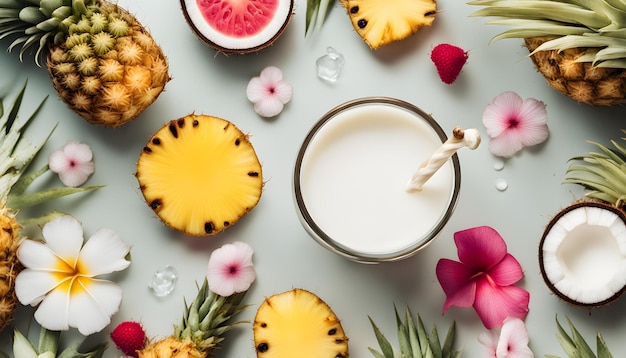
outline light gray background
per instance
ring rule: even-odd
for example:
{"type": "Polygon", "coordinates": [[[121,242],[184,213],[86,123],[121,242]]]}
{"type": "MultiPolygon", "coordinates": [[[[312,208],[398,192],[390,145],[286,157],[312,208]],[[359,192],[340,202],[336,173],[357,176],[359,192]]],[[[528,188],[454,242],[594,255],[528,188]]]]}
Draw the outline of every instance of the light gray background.
{"type": "MultiPolygon", "coordinates": [[[[542,282],[537,261],[538,242],[549,219],[561,208],[580,198],[584,191],[575,186],[561,184],[570,157],[595,149],[584,140],[607,142],[622,135],[624,108],[597,108],[581,105],[549,88],[533,66],[519,40],[505,40],[489,45],[490,38],[503,29],[484,25],[485,20],[467,17],[476,9],[460,1],[438,0],[438,14],[433,26],[404,41],[371,51],[354,31],[344,9],[336,4],[321,31],[304,38],[305,1],[298,0],[291,23],[279,41],[259,54],[225,57],[197,40],[183,18],[178,1],[119,0],[119,4],[133,13],[149,28],[169,59],[172,79],[160,97],[139,119],[119,129],[91,126],[65,107],[51,86],[46,72],[28,60],[20,64],[16,53],[0,52],[1,84],[29,80],[26,104],[31,107],[45,95],[51,96],[30,134],[37,141],[57,122],[58,126],[44,152],[44,157],[70,139],[88,142],[95,154],[96,171],[87,184],[107,184],[106,188],[88,195],[61,200],[41,209],[63,209],[82,221],[87,236],[104,226],[116,230],[133,247],[131,267],[114,278],[124,287],[124,300],[110,327],[88,340],[93,343],[107,340],[110,329],[123,320],[140,320],[151,338],[169,335],[182,314],[183,298],[194,299],[197,281],[202,280],[211,250],[239,239],[253,245],[258,278],[246,300],[251,305],[239,318],[253,320],[256,309],[265,297],[297,287],[311,290],[325,300],[340,318],[350,340],[351,357],[370,357],[367,346],[378,346],[368,321],[369,314],[395,343],[394,303],[420,313],[429,327],[435,323],[443,334],[454,319],[457,323],[457,345],[467,357],[480,357],[485,351],[476,338],[484,329],[474,310],[454,308],[442,317],[441,310],[445,297],[433,272],[440,257],[457,259],[452,233],[475,226],[490,225],[502,234],[512,254],[520,260],[526,275],[520,285],[531,292],[530,311],[527,320],[533,350],[538,357],[547,354],[564,355],[555,337],[555,314],[564,322],[567,314],[595,347],[594,333],[601,330],[615,357],[626,355],[626,347],[622,344],[626,321],[619,318],[626,312],[624,299],[600,310],[575,309],[553,296],[542,282]],[[456,212],[436,242],[412,258],[396,263],[376,265],[356,264],[325,250],[306,235],[296,216],[291,193],[292,168],[298,148],[310,126],[329,109],[345,101],[364,96],[387,96],[409,101],[429,113],[446,129],[456,126],[480,128],[485,142],[475,151],[461,150],[462,188],[456,212]],[[263,166],[266,185],[259,205],[236,225],[215,237],[201,238],[186,237],[163,226],[144,202],[133,174],[140,150],[151,135],[166,122],[193,112],[225,117],[249,134],[263,166]],[[489,153],[481,115],[484,108],[497,94],[509,90],[546,102],[551,136],[544,144],[524,151],[506,161],[503,171],[493,170],[496,159],[489,153]],[[256,115],[245,95],[247,82],[267,65],[279,66],[294,89],[294,97],[279,117],[267,120],[256,115]],[[456,83],[450,86],[441,83],[428,55],[433,47],[444,41],[469,50],[469,60],[456,83]],[[346,65],[338,81],[332,85],[316,78],[314,63],[329,45],[345,55],[346,65]],[[147,286],[154,271],[165,264],[173,265],[182,275],[172,295],[161,299],[152,296],[147,286]],[[510,187],[502,193],[494,187],[497,178],[506,178],[510,187]]],[[[251,325],[242,325],[233,330],[215,357],[255,357],[251,325]]],[[[41,180],[41,186],[61,185],[53,175],[41,180]]],[[[22,328],[32,312],[22,308],[18,317],[22,328]]],[[[111,346],[105,356],[113,357],[121,353],[111,346]]]]}

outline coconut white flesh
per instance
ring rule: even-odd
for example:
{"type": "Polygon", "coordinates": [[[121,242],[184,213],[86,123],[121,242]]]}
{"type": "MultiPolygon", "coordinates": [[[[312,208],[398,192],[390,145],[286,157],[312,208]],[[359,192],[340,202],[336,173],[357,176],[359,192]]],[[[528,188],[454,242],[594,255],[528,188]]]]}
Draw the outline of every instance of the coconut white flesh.
{"type": "Polygon", "coordinates": [[[281,29],[289,17],[292,6],[291,5],[292,0],[278,0],[278,5],[275,15],[267,26],[258,33],[252,36],[239,38],[225,35],[219,31],[210,26],[204,17],[196,0],[183,0],[190,20],[195,28],[208,40],[218,46],[226,49],[239,50],[244,50],[258,47],[270,41],[281,29]]]}
{"type": "Polygon", "coordinates": [[[626,284],[626,223],[615,213],[600,207],[582,206],[566,213],[554,224],[544,239],[542,250],[544,271],[549,281],[553,284],[555,289],[574,301],[586,304],[593,304],[607,300],[623,289],[626,284]]]}

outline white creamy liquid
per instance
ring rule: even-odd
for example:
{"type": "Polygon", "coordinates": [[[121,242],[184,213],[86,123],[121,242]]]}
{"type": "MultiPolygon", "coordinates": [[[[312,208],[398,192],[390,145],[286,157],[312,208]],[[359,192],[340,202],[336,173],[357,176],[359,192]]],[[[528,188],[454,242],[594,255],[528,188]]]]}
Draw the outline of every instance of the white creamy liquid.
{"type": "Polygon", "coordinates": [[[356,106],[340,113],[321,128],[309,144],[302,162],[300,180],[303,200],[309,213],[318,226],[339,245],[353,252],[368,255],[381,255],[395,253],[420,243],[439,223],[451,202],[454,183],[453,167],[451,159],[428,180],[420,192],[408,192],[405,188],[412,175],[442,143],[436,133],[425,120],[413,113],[398,107],[378,104],[356,106]]]}

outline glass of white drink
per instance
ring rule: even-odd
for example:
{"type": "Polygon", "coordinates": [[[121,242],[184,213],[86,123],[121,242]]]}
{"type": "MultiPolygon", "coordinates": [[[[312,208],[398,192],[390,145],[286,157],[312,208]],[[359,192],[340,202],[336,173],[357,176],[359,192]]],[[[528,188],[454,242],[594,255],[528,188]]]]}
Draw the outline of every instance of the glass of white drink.
{"type": "Polygon", "coordinates": [[[450,218],[454,210],[460,189],[460,166],[456,153],[416,192],[407,191],[407,182],[413,174],[447,139],[447,135],[433,118],[414,105],[397,99],[382,97],[368,97],[353,100],[338,106],[326,113],[311,129],[305,138],[297,157],[294,172],[294,196],[299,217],[303,226],[315,240],[332,251],[356,261],[370,263],[403,259],[415,253],[434,239],[450,218]]]}

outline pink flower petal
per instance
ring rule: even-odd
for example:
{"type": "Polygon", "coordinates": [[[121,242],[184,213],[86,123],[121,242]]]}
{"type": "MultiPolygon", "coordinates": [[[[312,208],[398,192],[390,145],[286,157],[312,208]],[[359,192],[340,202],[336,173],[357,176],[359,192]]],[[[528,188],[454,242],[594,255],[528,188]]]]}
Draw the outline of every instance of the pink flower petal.
{"type": "Polygon", "coordinates": [[[283,103],[281,102],[279,98],[275,97],[269,97],[265,99],[260,101],[259,101],[254,104],[254,108],[256,113],[263,117],[273,117],[281,113],[284,107],[283,103]]]}
{"type": "Polygon", "coordinates": [[[508,91],[496,96],[491,103],[487,105],[483,113],[482,121],[487,133],[491,137],[497,137],[507,130],[508,126],[506,119],[518,116],[519,111],[523,104],[523,99],[515,92],[508,91]]]}
{"type": "Polygon", "coordinates": [[[499,336],[497,330],[489,330],[480,333],[478,337],[478,341],[487,348],[487,353],[486,357],[491,358],[496,358],[496,349],[498,344],[499,336]]]}
{"type": "Polygon", "coordinates": [[[447,259],[440,259],[436,267],[436,275],[446,295],[446,300],[443,307],[443,313],[447,312],[452,306],[465,307],[471,307],[474,303],[476,288],[475,282],[472,278],[474,271],[467,266],[455,261],[447,259]]]}
{"type": "Polygon", "coordinates": [[[480,226],[456,232],[454,235],[454,240],[458,250],[458,255],[461,262],[471,268],[476,272],[488,270],[502,260],[505,256],[507,252],[507,248],[506,244],[498,232],[490,226],[480,226]]]}
{"type": "Polygon", "coordinates": [[[516,286],[497,286],[486,275],[481,277],[477,282],[476,297],[474,304],[474,308],[486,328],[490,329],[501,326],[505,318],[510,317],[516,317],[524,320],[529,310],[528,306],[530,298],[529,292],[516,286]]]}
{"type": "Polygon", "coordinates": [[[83,184],[96,169],[92,161],[93,155],[89,146],[83,143],[73,142],[68,142],[60,149],[50,154],[48,164],[51,170],[58,174],[64,185],[71,187],[77,187],[83,184]]]}
{"type": "Polygon", "coordinates": [[[491,140],[489,144],[489,150],[494,155],[507,158],[512,156],[524,147],[540,144],[548,138],[549,132],[547,124],[547,114],[544,102],[532,98],[524,99],[514,92],[508,92],[500,93],[483,111],[483,123],[491,140]]]}
{"type": "Polygon", "coordinates": [[[500,334],[499,340],[496,349],[496,357],[509,358],[532,358],[535,356],[528,346],[529,342],[529,335],[525,324],[521,319],[513,317],[507,317],[504,321],[500,334]]]}
{"type": "Polygon", "coordinates": [[[249,245],[242,242],[236,242],[232,244],[227,244],[215,250],[211,255],[209,259],[207,274],[207,278],[210,290],[219,295],[226,297],[230,295],[248,290],[256,278],[256,273],[252,261],[253,250],[249,245]]]}
{"type": "Polygon", "coordinates": [[[488,273],[492,280],[498,285],[503,286],[507,286],[512,285],[518,282],[523,276],[523,271],[518,261],[511,255],[507,253],[503,260],[490,269],[488,273]]]}
{"type": "Polygon", "coordinates": [[[260,76],[254,77],[250,80],[246,89],[247,98],[254,104],[254,108],[257,114],[264,117],[273,117],[279,114],[283,110],[284,104],[288,103],[292,98],[293,90],[292,86],[283,80],[281,70],[273,66],[268,66],[262,70],[260,76]]]}

